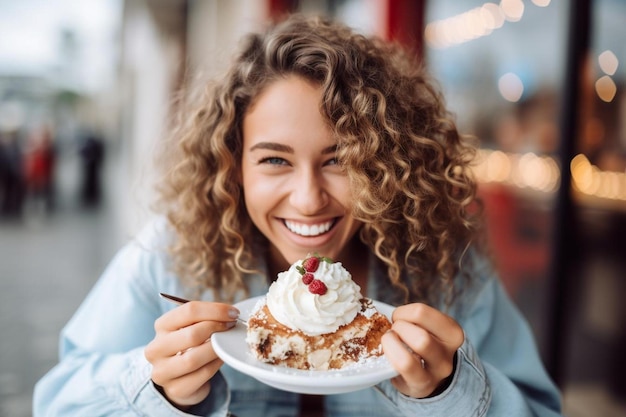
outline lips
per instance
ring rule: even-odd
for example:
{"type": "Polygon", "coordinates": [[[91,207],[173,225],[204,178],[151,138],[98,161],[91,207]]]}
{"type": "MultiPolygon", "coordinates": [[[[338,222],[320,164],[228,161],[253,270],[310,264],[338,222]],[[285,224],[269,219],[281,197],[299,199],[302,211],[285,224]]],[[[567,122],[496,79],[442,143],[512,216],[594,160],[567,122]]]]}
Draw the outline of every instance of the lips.
{"type": "Polygon", "coordinates": [[[327,221],[313,224],[309,224],[301,223],[295,221],[289,220],[285,220],[283,221],[288,230],[300,236],[309,237],[313,237],[321,235],[328,232],[334,225],[337,219],[327,221]]]}

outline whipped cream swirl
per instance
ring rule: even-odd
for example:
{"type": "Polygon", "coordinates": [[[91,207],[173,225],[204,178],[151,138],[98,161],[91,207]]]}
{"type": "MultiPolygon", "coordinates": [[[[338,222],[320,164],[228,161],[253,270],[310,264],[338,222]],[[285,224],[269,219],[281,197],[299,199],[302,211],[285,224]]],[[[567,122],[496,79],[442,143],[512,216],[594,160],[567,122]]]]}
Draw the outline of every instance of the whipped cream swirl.
{"type": "Polygon", "coordinates": [[[290,266],[289,270],[278,274],[277,280],[270,287],[266,298],[268,308],[276,320],[288,327],[295,330],[299,330],[308,335],[313,336],[334,332],[341,326],[351,322],[355,317],[360,308],[360,301],[361,297],[360,288],[352,279],[350,273],[344,268],[340,262],[331,263],[321,260],[317,270],[313,273],[315,278],[324,282],[328,291],[322,295],[313,294],[302,280],[302,275],[297,268],[304,261],[300,260],[290,266]]]}

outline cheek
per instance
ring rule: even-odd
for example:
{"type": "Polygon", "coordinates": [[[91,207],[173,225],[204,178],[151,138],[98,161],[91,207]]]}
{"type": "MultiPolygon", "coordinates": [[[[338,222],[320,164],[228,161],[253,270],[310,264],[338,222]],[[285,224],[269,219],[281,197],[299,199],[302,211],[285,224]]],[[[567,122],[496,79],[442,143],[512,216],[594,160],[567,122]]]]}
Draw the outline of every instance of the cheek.
{"type": "Polygon", "coordinates": [[[276,187],[272,185],[271,181],[267,181],[261,177],[247,176],[243,176],[243,194],[246,207],[249,215],[255,224],[260,227],[258,223],[260,219],[264,218],[267,213],[275,204],[277,200],[277,192],[276,187]]]}
{"type": "Polygon", "coordinates": [[[345,208],[347,213],[350,213],[353,202],[352,193],[348,178],[344,176],[340,176],[330,180],[329,183],[332,184],[332,193],[335,199],[345,208]]]}
{"type": "Polygon", "coordinates": [[[243,190],[245,197],[247,201],[259,200],[271,200],[273,196],[277,195],[277,190],[276,186],[273,182],[266,179],[260,176],[256,177],[252,177],[244,178],[243,185],[243,190]]]}
{"type": "Polygon", "coordinates": [[[363,222],[358,221],[352,217],[352,209],[354,205],[353,194],[348,179],[344,176],[337,181],[334,193],[336,201],[344,208],[346,217],[351,222],[350,231],[349,235],[353,235],[359,229],[363,222]]]}

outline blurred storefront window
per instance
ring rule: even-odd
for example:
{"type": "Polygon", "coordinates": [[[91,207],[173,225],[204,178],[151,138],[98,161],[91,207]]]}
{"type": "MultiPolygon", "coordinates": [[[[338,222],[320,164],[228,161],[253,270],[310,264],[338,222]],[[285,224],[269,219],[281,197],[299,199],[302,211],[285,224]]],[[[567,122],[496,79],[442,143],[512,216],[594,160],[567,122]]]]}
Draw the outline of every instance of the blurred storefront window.
{"type": "Polygon", "coordinates": [[[541,0],[503,0],[499,2],[438,0],[427,2],[424,37],[426,62],[440,81],[462,131],[477,136],[481,142],[481,156],[475,169],[488,216],[489,234],[499,271],[510,294],[530,321],[547,364],[566,393],[568,408],[572,415],[587,409],[592,415],[613,415],[615,408],[592,409],[599,397],[614,404],[624,400],[626,393],[622,379],[626,367],[621,351],[626,347],[626,309],[621,299],[626,292],[624,278],[626,267],[622,246],[626,230],[626,58],[626,1],[606,0],[576,2],[541,0]],[[568,55],[572,50],[584,52],[580,67],[568,55]],[[572,17],[575,5],[583,25],[572,17]],[[566,82],[574,75],[574,83],[566,82]]]}
{"type": "Polygon", "coordinates": [[[432,71],[441,82],[450,107],[455,114],[461,131],[474,135],[481,141],[481,153],[475,169],[488,218],[488,230],[499,272],[507,289],[531,321],[541,347],[545,350],[545,317],[548,306],[548,284],[556,191],[559,185],[561,163],[558,159],[559,139],[559,111],[562,83],[565,66],[567,11],[566,2],[534,1],[502,1],[498,4],[477,0],[463,2],[447,1],[428,2],[425,32],[425,58],[432,71]]]}
{"type": "Polygon", "coordinates": [[[599,385],[607,389],[611,397],[620,400],[623,405],[626,400],[626,385],[623,381],[626,365],[623,352],[626,347],[626,307],[622,299],[626,293],[626,260],[624,256],[623,243],[626,237],[626,50],[624,43],[626,36],[626,2],[619,0],[596,0],[590,2],[590,28],[589,45],[581,76],[581,89],[578,113],[580,117],[574,155],[568,167],[571,171],[575,218],[577,222],[576,241],[580,247],[576,273],[573,278],[578,285],[571,295],[571,330],[569,359],[565,371],[573,398],[582,387],[599,385]],[[597,358],[592,365],[584,365],[590,355],[597,358]]]}

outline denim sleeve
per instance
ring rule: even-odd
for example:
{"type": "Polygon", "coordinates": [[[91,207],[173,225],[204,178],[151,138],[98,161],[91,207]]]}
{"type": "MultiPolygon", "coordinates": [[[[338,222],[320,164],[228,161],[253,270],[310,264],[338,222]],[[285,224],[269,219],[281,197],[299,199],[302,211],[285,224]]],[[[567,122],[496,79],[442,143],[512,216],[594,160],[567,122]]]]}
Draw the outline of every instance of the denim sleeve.
{"type": "Polygon", "coordinates": [[[466,339],[464,343],[458,351],[455,375],[447,389],[436,397],[421,399],[412,398],[402,394],[394,388],[390,381],[379,384],[378,388],[400,413],[398,415],[419,417],[424,416],[468,417],[485,416],[491,401],[491,389],[484,370],[471,345],[466,339]]]}
{"type": "Polygon", "coordinates": [[[124,417],[147,416],[184,416],[199,415],[215,417],[227,415],[227,405],[230,398],[226,382],[219,372],[212,381],[211,392],[205,401],[186,413],[175,408],[160,394],[151,381],[151,366],[144,356],[145,346],[154,338],[154,321],[173,306],[159,299],[158,292],[181,293],[180,282],[164,266],[165,259],[155,243],[155,233],[145,233],[121,249],[111,262],[74,315],[61,332],[59,363],[36,384],[33,402],[34,417],[75,415],[86,416],[117,416],[124,417]]]}
{"type": "Polygon", "coordinates": [[[485,370],[492,392],[492,399],[487,416],[505,415],[514,417],[533,416],[561,416],[561,400],[559,391],[547,373],[539,355],[530,326],[513,303],[498,280],[492,279],[486,283],[479,296],[477,304],[463,326],[469,339],[474,345],[485,370]]]}
{"type": "Polygon", "coordinates": [[[149,417],[161,416],[166,417],[198,416],[227,417],[227,407],[229,396],[226,383],[219,372],[212,381],[212,392],[202,403],[197,405],[188,413],[180,411],[170,404],[157,390],[150,379],[151,371],[150,365],[143,356],[143,347],[123,354],[107,355],[92,354],[88,355],[73,354],[67,357],[38,383],[35,390],[35,398],[33,412],[33,416],[57,416],[80,415],[88,416],[149,417]]]}
{"type": "Polygon", "coordinates": [[[417,399],[406,396],[397,391],[389,380],[377,386],[390,406],[394,407],[398,415],[409,416],[444,416],[448,417],[467,416],[547,417],[560,416],[560,394],[547,374],[539,357],[530,328],[496,279],[489,279],[484,281],[468,309],[456,318],[465,330],[465,340],[458,352],[455,374],[449,387],[438,396],[426,399],[417,399]]]}
{"type": "Polygon", "coordinates": [[[125,370],[121,379],[121,385],[124,396],[134,409],[139,410],[149,416],[195,416],[224,417],[228,415],[228,404],[230,400],[227,384],[221,373],[217,373],[211,381],[211,394],[201,403],[196,405],[186,413],[175,408],[159,393],[150,379],[151,367],[142,354],[137,362],[127,370],[125,370]]]}

